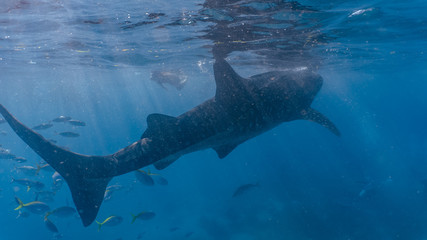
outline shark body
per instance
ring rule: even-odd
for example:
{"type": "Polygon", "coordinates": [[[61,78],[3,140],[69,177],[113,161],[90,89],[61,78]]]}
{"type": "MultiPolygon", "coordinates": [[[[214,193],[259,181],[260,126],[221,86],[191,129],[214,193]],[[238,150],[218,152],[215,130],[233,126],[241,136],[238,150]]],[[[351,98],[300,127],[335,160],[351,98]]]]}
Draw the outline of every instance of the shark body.
{"type": "Polygon", "coordinates": [[[214,149],[220,158],[224,158],[240,144],[279,125],[284,122],[302,119],[314,121],[327,128],[335,134],[341,135],[334,124],[319,112],[309,107],[321,88],[323,80],[321,76],[307,69],[271,72],[256,75],[246,79],[239,76],[224,59],[216,59],[214,66],[214,71],[216,86],[216,93],[214,97],[177,117],[160,114],[150,114],[147,118],[147,128],[140,140],[110,155],[104,156],[83,155],[69,151],[53,144],[31,129],[21,123],[0,104],[0,112],[19,137],[24,141],[39,155],[57,171],[61,174],[67,182],[72,194],[73,199],[84,226],[88,226],[94,221],[103,200],[104,193],[109,181],[115,176],[127,173],[152,164],[158,169],[164,169],[181,156],[192,152],[210,148],[214,149]]]}

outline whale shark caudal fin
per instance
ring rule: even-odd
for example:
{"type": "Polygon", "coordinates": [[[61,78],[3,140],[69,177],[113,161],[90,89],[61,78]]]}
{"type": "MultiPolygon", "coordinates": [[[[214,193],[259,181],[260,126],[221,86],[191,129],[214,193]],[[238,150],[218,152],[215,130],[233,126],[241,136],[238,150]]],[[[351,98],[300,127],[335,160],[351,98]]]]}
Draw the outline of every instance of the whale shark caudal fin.
{"type": "Polygon", "coordinates": [[[106,162],[110,156],[88,156],[75,153],[64,149],[53,144],[20,122],[14,117],[0,103],[0,112],[19,137],[26,143],[64,178],[68,184],[75,204],[84,226],[90,225],[94,220],[98,212],[104,196],[106,188],[113,175],[107,175],[104,170],[108,167],[106,162]]]}

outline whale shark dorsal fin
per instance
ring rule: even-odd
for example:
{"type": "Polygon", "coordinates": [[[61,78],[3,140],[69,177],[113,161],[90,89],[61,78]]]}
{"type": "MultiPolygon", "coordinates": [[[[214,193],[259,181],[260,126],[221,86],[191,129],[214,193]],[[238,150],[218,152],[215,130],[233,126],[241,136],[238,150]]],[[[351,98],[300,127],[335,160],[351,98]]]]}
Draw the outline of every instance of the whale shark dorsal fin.
{"type": "Polygon", "coordinates": [[[231,98],[235,99],[239,95],[246,93],[246,88],[245,79],[238,75],[228,63],[223,59],[216,59],[214,66],[214,73],[216,85],[216,92],[215,96],[216,100],[223,101],[227,102],[227,99],[231,98]]]}
{"type": "Polygon", "coordinates": [[[165,159],[159,160],[161,161],[156,162],[153,164],[156,169],[159,170],[165,169],[167,167],[177,160],[179,157],[179,156],[177,157],[169,157],[165,159]]]}
{"type": "Polygon", "coordinates": [[[227,145],[222,145],[218,147],[215,147],[213,148],[216,152],[219,158],[222,159],[225,157],[235,149],[239,144],[225,144],[227,145]]]}
{"type": "Polygon", "coordinates": [[[318,111],[312,108],[307,108],[301,112],[301,115],[302,119],[309,120],[317,123],[325,127],[331,131],[333,133],[338,136],[340,136],[340,132],[338,129],[328,118],[318,111]]]}
{"type": "Polygon", "coordinates": [[[147,129],[143,134],[141,138],[149,137],[153,135],[153,134],[157,134],[161,132],[160,130],[163,129],[168,126],[175,124],[177,120],[177,118],[175,117],[162,114],[155,113],[147,116],[147,129]]]}

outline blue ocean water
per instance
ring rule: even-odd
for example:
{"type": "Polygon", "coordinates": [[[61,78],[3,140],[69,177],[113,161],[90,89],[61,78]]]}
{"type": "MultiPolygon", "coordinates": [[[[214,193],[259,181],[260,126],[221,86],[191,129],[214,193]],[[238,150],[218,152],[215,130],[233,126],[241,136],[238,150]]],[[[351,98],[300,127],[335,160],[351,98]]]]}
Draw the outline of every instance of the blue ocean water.
{"type": "Polygon", "coordinates": [[[85,154],[106,155],[137,141],[146,128],[146,117],[153,112],[176,116],[214,96],[213,55],[224,57],[240,75],[245,77],[264,72],[305,67],[315,69],[324,79],[323,87],[311,105],[333,121],[342,133],[337,137],[321,126],[312,122],[299,120],[285,123],[240,145],[224,159],[219,159],[214,151],[206,150],[185,155],[166,169],[159,171],[150,166],[142,170],[153,172],[154,186],[143,185],[133,172],[114,178],[109,184],[119,186],[103,204],[97,218],[100,223],[113,214],[124,219],[118,226],[103,226],[99,232],[96,222],[85,229],[76,215],[69,217],[48,216],[59,232],[47,227],[44,216],[14,209],[18,206],[15,196],[27,203],[42,198],[40,191],[54,191],[53,199],[44,199],[52,210],[64,206],[74,207],[67,185],[53,190],[52,170],[26,174],[20,167],[43,165],[43,160],[20,140],[6,123],[0,124],[0,143],[2,148],[28,160],[23,164],[11,159],[0,159],[0,239],[228,239],[232,240],[249,239],[382,239],[427,239],[427,112],[427,57],[427,22],[425,1],[276,1],[145,1],[141,0],[117,1],[4,0],[0,6],[0,103],[7,107],[20,121],[31,127],[48,122],[62,115],[86,122],[86,126],[80,127],[65,123],[53,123],[54,127],[38,131],[44,136],[73,151],[85,154]],[[11,180],[26,178],[44,183],[43,190],[25,187],[11,180]],[[151,210],[155,215],[153,219],[132,221],[132,215],[151,210]],[[235,190],[246,184],[257,184],[234,197],[235,190]],[[78,133],[78,138],[67,138],[58,134],[67,131],[78,133]],[[158,181],[159,175],[168,181],[167,186],[158,181]],[[162,80],[172,82],[160,84],[162,80]]]}

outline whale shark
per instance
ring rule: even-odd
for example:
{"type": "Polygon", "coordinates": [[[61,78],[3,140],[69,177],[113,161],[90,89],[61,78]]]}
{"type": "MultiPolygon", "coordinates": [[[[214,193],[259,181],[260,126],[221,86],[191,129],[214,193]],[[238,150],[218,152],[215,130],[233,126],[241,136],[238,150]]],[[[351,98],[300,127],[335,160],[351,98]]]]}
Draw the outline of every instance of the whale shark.
{"type": "Polygon", "coordinates": [[[112,154],[104,156],[84,155],[67,150],[56,145],[16,119],[4,106],[0,104],[0,112],[13,130],[21,139],[60,174],[66,181],[69,187],[77,210],[85,227],[90,225],[96,217],[104,197],[105,190],[109,182],[113,177],[133,171],[152,164],[159,170],[167,167],[183,155],[200,150],[213,148],[221,159],[225,157],[241,144],[285,122],[297,120],[309,120],[317,123],[325,127],[338,137],[340,133],[336,126],[325,116],[310,106],[323,84],[323,78],[318,74],[306,68],[283,71],[272,71],[244,78],[237,74],[225,59],[220,58],[215,60],[213,67],[216,86],[215,96],[190,110],[176,117],[157,113],[150,114],[147,118],[147,128],[138,141],[112,154]]]}

